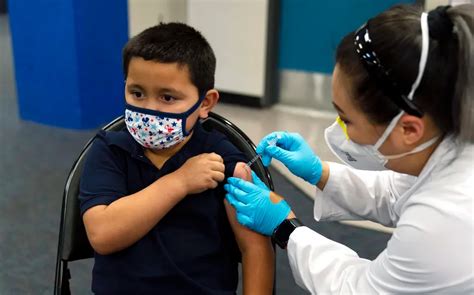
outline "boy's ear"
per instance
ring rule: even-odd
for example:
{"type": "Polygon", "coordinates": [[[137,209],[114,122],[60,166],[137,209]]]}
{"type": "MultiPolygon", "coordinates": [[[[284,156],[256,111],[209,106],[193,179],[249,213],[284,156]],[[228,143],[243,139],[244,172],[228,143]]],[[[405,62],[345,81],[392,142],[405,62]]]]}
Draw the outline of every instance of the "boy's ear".
{"type": "Polygon", "coordinates": [[[217,103],[219,99],[219,94],[217,90],[216,89],[212,89],[208,91],[207,91],[206,95],[203,101],[199,110],[199,117],[202,119],[207,118],[209,114],[217,103]]]}

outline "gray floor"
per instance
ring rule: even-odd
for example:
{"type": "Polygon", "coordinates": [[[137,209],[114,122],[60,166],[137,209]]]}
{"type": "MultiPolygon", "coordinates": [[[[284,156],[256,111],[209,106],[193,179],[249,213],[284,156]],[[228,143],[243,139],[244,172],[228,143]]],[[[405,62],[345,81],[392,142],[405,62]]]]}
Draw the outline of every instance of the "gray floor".
{"type": "MultiPolygon", "coordinates": [[[[94,130],[84,131],[67,130],[23,121],[18,117],[9,32],[7,18],[0,14],[0,182],[0,294],[51,294],[53,284],[59,220],[64,182],[71,165],[85,143],[95,132],[94,130]]],[[[335,223],[317,223],[312,220],[311,200],[277,171],[272,170],[276,191],[285,196],[304,223],[330,238],[345,244],[354,249],[362,257],[371,259],[377,256],[386,245],[390,235],[335,223]]],[[[306,294],[294,284],[285,251],[279,251],[277,259],[277,294],[306,294]]],[[[73,294],[89,294],[91,261],[82,261],[71,264],[72,282],[73,294]]]]}

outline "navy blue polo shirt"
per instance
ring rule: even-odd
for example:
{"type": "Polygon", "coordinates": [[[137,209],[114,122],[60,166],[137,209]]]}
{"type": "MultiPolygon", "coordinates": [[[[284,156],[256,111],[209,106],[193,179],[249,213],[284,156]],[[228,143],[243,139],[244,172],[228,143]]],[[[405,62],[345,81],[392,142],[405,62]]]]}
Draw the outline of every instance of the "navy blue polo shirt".
{"type": "MultiPolygon", "coordinates": [[[[167,213],[147,235],[126,249],[109,255],[95,254],[95,262],[93,271],[92,292],[99,294],[235,294],[238,281],[238,263],[240,254],[226,214],[223,202],[225,194],[222,182],[217,188],[186,197],[167,213]]],[[[236,162],[246,161],[245,156],[223,135],[216,131],[208,132],[198,123],[191,138],[180,151],[168,160],[161,169],[156,168],[145,156],[143,147],[133,139],[127,130],[106,132],[102,131],[97,134],[86,160],[80,184],[80,205],[82,214],[88,209],[97,205],[107,205],[120,198],[137,192],[147,187],[159,178],[176,170],[184,164],[187,159],[200,154],[214,152],[222,156],[224,160],[226,177],[232,176],[236,162]]]]}

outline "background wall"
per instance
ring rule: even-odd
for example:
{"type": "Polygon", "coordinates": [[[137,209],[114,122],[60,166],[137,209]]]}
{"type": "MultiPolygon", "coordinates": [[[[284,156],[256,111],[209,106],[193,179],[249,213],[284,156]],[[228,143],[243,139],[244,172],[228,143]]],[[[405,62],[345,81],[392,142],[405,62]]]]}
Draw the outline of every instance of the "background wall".
{"type": "Polygon", "coordinates": [[[188,23],[202,32],[212,46],[217,58],[216,79],[216,87],[223,91],[258,97],[263,97],[265,89],[265,73],[267,29],[267,16],[268,0],[239,1],[215,0],[202,1],[198,0],[188,0],[188,23]]]}
{"type": "Polygon", "coordinates": [[[396,4],[409,3],[414,3],[424,6],[426,10],[431,10],[440,5],[455,5],[474,2],[471,0],[380,0],[376,1],[366,0],[353,1],[349,0],[331,1],[289,0],[281,0],[281,7],[279,71],[280,82],[278,102],[286,105],[318,111],[332,111],[331,98],[331,75],[334,64],[336,46],[343,36],[362,25],[367,19],[396,4]]]}
{"type": "MultiPolygon", "coordinates": [[[[129,22],[129,33],[132,37],[145,29],[161,22],[177,21],[189,24],[201,32],[208,41],[213,49],[217,59],[216,78],[216,86],[220,91],[245,96],[254,100],[257,105],[266,97],[267,46],[267,30],[277,30],[278,24],[271,28],[267,28],[269,5],[269,0],[139,0],[128,0],[129,22]]],[[[273,89],[278,88],[274,84],[273,89]]]]}
{"type": "Polygon", "coordinates": [[[185,23],[187,20],[187,4],[188,0],[128,0],[129,37],[131,37],[136,35],[145,29],[161,22],[169,22],[176,21],[185,23]]]}
{"type": "Polygon", "coordinates": [[[367,19],[396,4],[403,3],[414,3],[414,0],[381,0],[377,1],[367,0],[352,1],[350,0],[330,1],[290,0],[282,0],[281,9],[281,22],[279,67],[280,73],[280,89],[279,102],[289,105],[310,108],[317,110],[332,110],[331,101],[331,82],[330,75],[334,66],[335,52],[338,43],[345,35],[361,26],[367,19]]]}

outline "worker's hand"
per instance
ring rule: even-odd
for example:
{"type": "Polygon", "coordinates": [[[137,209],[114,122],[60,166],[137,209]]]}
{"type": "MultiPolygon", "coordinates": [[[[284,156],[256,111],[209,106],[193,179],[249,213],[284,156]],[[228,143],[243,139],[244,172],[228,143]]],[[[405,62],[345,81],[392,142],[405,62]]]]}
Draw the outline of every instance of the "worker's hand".
{"type": "Polygon", "coordinates": [[[275,199],[271,197],[274,193],[269,190],[252,170],[252,175],[253,183],[234,177],[228,178],[228,184],[223,185],[227,192],[226,197],[227,201],[236,209],[237,219],[239,223],[255,231],[268,236],[272,235],[274,230],[287,218],[291,210],[286,201],[281,198],[275,199]]]}
{"type": "Polygon", "coordinates": [[[273,157],[281,162],[294,174],[314,185],[318,183],[321,177],[323,168],[320,158],[314,154],[312,150],[300,134],[294,133],[290,133],[282,131],[274,132],[266,136],[261,140],[256,149],[257,153],[262,155],[262,161],[265,166],[268,166],[273,157]]]}
{"type": "Polygon", "coordinates": [[[186,189],[187,194],[194,194],[202,192],[206,190],[216,188],[219,182],[223,181],[225,177],[224,173],[225,169],[224,163],[222,157],[215,153],[205,153],[190,158],[175,172],[178,176],[181,183],[186,189]]]}

